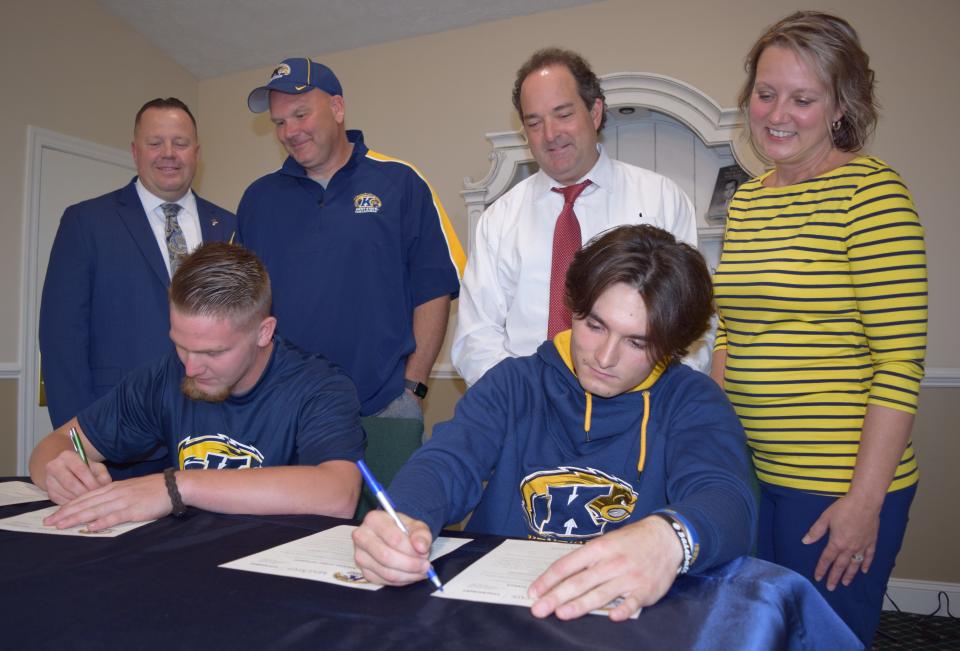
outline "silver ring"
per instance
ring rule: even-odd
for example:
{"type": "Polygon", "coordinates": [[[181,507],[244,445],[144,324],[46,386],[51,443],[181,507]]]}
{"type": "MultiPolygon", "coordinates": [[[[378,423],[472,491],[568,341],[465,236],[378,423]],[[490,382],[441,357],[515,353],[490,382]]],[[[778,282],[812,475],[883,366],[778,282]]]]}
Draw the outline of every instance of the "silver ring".
{"type": "Polygon", "coordinates": [[[851,560],[857,563],[861,563],[864,559],[864,555],[861,553],[857,553],[852,556],[851,560]]]}

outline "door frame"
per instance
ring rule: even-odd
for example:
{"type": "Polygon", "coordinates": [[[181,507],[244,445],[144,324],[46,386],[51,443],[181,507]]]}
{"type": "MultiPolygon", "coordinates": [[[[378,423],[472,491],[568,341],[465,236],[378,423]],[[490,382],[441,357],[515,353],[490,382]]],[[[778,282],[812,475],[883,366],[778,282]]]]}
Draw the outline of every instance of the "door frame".
{"type": "Polygon", "coordinates": [[[25,175],[21,277],[21,316],[19,361],[20,378],[18,383],[17,470],[18,475],[27,475],[35,420],[33,387],[37,386],[39,374],[38,324],[34,318],[42,289],[43,279],[37,277],[40,216],[40,208],[43,150],[48,149],[91,159],[100,162],[134,169],[130,152],[33,126],[27,126],[26,171],[25,175]]]}

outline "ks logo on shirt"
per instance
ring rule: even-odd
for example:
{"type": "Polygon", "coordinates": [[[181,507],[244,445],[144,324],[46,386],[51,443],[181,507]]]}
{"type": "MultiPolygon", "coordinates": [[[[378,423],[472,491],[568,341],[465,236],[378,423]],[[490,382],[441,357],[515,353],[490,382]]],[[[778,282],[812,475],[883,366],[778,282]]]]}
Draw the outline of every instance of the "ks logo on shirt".
{"type": "Polygon", "coordinates": [[[250,468],[261,467],[264,459],[262,453],[253,446],[242,444],[223,434],[188,437],[184,439],[178,444],[178,461],[181,469],[205,469],[250,468]]]}
{"type": "Polygon", "coordinates": [[[353,200],[355,210],[355,214],[370,213],[378,213],[382,206],[382,202],[380,198],[374,194],[370,193],[362,193],[355,196],[353,200]]]}
{"type": "Polygon", "coordinates": [[[525,477],[519,485],[528,525],[536,535],[549,538],[568,539],[581,539],[601,535],[608,524],[621,522],[629,518],[637,501],[637,495],[630,484],[616,477],[591,468],[561,467],[556,469],[536,472],[525,477]]]}

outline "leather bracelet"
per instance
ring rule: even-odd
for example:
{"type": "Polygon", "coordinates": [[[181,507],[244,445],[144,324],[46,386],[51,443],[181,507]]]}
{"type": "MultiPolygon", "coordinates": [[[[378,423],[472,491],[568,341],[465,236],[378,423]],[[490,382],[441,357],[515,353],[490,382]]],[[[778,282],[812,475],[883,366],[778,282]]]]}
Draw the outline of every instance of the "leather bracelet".
{"type": "Polygon", "coordinates": [[[650,514],[659,517],[668,523],[680,542],[683,553],[683,560],[677,571],[677,575],[686,574],[695,561],[699,551],[699,545],[695,543],[690,531],[682,520],[678,518],[676,512],[660,510],[650,514]]]}
{"type": "Polygon", "coordinates": [[[177,470],[172,468],[166,468],[163,472],[165,484],[172,506],[171,516],[179,519],[184,517],[188,509],[183,502],[177,486],[175,474],[177,470]]]}

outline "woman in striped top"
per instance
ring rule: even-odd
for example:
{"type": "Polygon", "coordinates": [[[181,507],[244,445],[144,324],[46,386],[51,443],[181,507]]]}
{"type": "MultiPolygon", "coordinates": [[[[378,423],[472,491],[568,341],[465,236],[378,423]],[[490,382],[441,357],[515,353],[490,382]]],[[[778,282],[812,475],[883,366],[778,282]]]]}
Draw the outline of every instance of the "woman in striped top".
{"type": "Polygon", "coordinates": [[[748,79],[739,97],[755,148],[774,165],[772,170],[740,186],[730,206],[722,255],[714,280],[720,319],[712,375],[724,387],[746,430],[761,490],[759,556],[807,575],[868,648],[878,622],[886,584],[901,544],[919,474],[910,437],[924,361],[927,313],[926,271],[923,233],[910,194],[898,174],[881,160],[858,154],[876,123],[872,70],[854,29],[839,17],[800,11],[769,28],[747,56],[748,79]]]}

